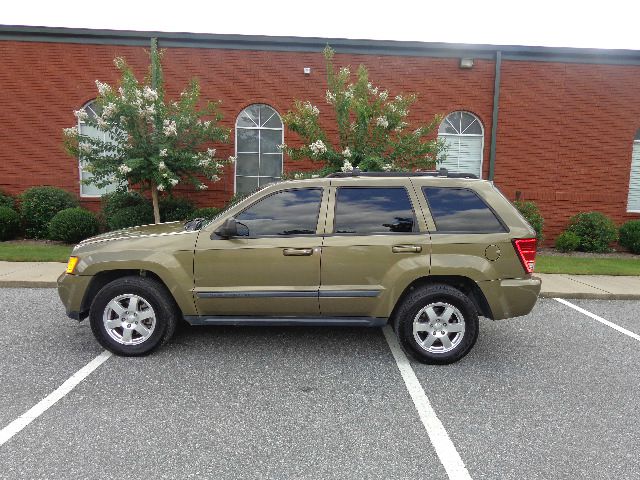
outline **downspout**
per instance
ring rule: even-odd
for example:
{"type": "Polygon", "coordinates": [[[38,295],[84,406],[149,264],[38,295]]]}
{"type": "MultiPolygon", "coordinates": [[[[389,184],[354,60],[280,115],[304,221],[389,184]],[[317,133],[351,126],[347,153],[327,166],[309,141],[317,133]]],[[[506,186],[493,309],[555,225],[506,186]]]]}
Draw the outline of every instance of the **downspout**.
{"type": "Polygon", "coordinates": [[[501,77],[501,51],[496,51],[494,87],[492,122],[491,133],[490,153],[489,176],[489,180],[493,182],[495,171],[496,147],[496,142],[499,111],[500,87],[501,77]]]}

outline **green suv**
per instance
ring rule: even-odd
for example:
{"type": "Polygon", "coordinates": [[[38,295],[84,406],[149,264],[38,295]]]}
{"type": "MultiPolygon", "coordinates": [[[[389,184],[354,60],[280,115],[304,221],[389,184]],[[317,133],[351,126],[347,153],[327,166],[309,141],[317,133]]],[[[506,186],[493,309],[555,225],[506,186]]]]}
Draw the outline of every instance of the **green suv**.
{"type": "Polygon", "coordinates": [[[478,337],[479,315],[496,320],[529,314],[537,299],[542,282],[532,275],[536,251],[535,231],[491,182],[443,171],[430,173],[348,173],[307,180],[284,181],[267,186],[223,212],[211,222],[195,221],[144,226],[111,232],[84,241],[75,247],[66,272],[58,280],[59,294],[71,319],[88,319],[99,343],[117,355],[145,355],[171,338],[177,323],[183,319],[193,325],[330,325],[379,327],[391,322],[404,349],[422,362],[440,364],[456,362],[470,351],[478,337]]]}

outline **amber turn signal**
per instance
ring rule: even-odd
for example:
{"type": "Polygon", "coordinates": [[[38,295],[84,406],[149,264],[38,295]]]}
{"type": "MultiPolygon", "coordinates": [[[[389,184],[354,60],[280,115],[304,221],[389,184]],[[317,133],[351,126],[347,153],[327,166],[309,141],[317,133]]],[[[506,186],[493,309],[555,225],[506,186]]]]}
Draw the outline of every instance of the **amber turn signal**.
{"type": "Polygon", "coordinates": [[[74,256],[71,256],[68,261],[66,272],[68,274],[73,274],[76,266],[79,260],[79,258],[74,256]]]}

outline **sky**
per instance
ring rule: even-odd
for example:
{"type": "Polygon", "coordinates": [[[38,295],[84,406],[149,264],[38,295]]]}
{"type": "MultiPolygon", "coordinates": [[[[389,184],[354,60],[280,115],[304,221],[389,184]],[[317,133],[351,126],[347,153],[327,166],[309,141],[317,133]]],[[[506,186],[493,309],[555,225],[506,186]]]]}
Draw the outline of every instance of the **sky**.
{"type": "Polygon", "coordinates": [[[163,0],[111,0],[99,2],[68,0],[63,2],[52,0],[3,1],[0,24],[126,30],[316,37],[508,45],[532,45],[570,47],[640,49],[640,37],[637,26],[640,4],[637,0],[579,1],[555,0],[506,1],[476,0],[402,1],[320,0],[316,1],[236,0],[184,0],[168,2],[163,0]]]}

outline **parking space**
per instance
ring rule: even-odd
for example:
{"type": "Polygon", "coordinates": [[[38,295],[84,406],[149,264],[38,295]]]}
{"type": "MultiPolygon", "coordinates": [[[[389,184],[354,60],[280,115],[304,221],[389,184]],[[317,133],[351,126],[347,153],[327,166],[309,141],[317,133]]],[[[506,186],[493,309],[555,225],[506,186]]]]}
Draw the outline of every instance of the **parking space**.
{"type": "MultiPolygon", "coordinates": [[[[199,328],[183,328],[170,343],[149,358],[110,358],[67,395],[0,448],[0,478],[190,478],[447,478],[380,329],[300,328],[199,328]]],[[[410,364],[472,478],[633,478],[640,472],[640,458],[634,453],[640,444],[640,417],[635,404],[640,392],[636,366],[640,363],[640,343],[552,299],[540,301],[530,316],[499,322],[482,321],[479,340],[471,354],[457,364],[440,367],[410,364]]],[[[87,324],[66,319],[54,290],[1,289],[0,429],[35,404],[100,352],[87,324]]],[[[640,318],[640,302],[574,301],[583,308],[634,331],[634,314],[640,318]],[[606,313],[619,310],[617,319],[606,313]]]]}

